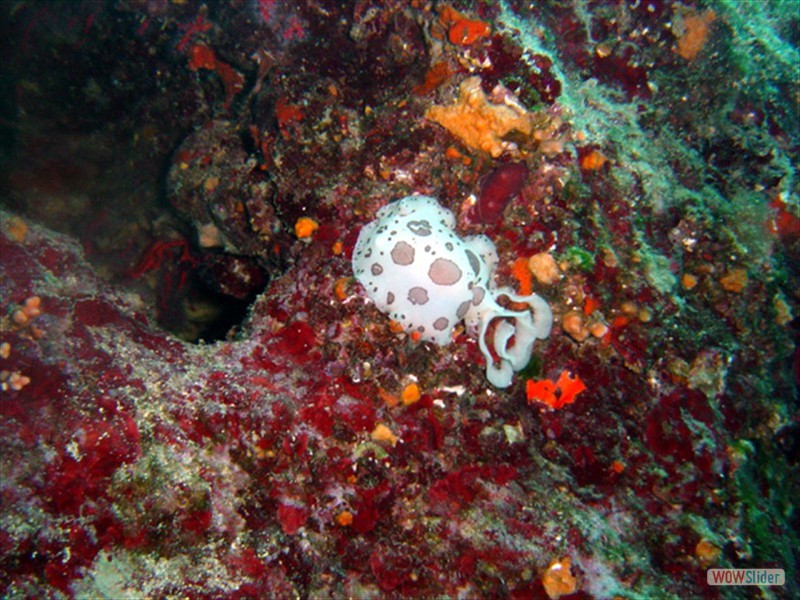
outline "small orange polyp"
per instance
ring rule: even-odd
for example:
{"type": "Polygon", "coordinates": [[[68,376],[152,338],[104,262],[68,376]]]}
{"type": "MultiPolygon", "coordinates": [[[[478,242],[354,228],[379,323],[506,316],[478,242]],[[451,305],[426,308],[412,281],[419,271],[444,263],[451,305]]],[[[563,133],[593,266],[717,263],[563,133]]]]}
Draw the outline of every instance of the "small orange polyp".
{"type": "Polygon", "coordinates": [[[298,239],[305,239],[309,238],[319,229],[319,225],[315,220],[308,217],[300,217],[295,224],[295,234],[298,239]]]}
{"type": "Polygon", "coordinates": [[[386,442],[394,446],[396,445],[400,438],[387,426],[379,422],[374,429],[371,434],[372,439],[377,442],[386,442]]]}
{"type": "Polygon", "coordinates": [[[562,596],[572,594],[577,590],[577,581],[571,570],[571,557],[565,557],[560,560],[553,561],[542,576],[542,584],[548,597],[552,600],[556,600],[562,596]]]}
{"type": "Polygon", "coordinates": [[[587,389],[586,386],[578,376],[572,376],[565,370],[560,375],[556,383],[546,379],[540,380],[528,380],[526,383],[526,394],[528,403],[538,402],[547,406],[552,410],[558,410],[566,405],[574,402],[576,396],[587,389]]]}
{"type": "Polygon", "coordinates": [[[354,515],[350,511],[344,510],[338,514],[336,518],[337,523],[341,526],[346,527],[352,525],[354,519],[354,515]]]}
{"type": "Polygon", "coordinates": [[[387,391],[382,388],[380,388],[378,392],[380,397],[385,403],[388,408],[392,408],[398,405],[401,400],[395,395],[387,391]]]}
{"type": "Polygon", "coordinates": [[[390,320],[389,324],[389,328],[391,332],[396,333],[402,333],[404,330],[403,324],[398,321],[392,320],[390,320]]]}
{"type": "Polygon", "coordinates": [[[460,160],[463,156],[461,152],[453,146],[449,146],[445,151],[445,157],[451,160],[460,160]]]}
{"type": "Polygon", "coordinates": [[[518,283],[518,291],[520,295],[526,296],[532,294],[533,290],[532,279],[532,273],[529,267],[529,258],[521,257],[515,260],[512,264],[512,274],[518,283]]]}
{"type": "Polygon", "coordinates": [[[448,31],[448,38],[451,43],[459,45],[470,45],[481,39],[486,37],[491,33],[491,29],[487,23],[478,20],[460,19],[451,26],[448,31]]]}
{"type": "Polygon", "coordinates": [[[597,150],[593,150],[580,160],[580,167],[585,170],[599,170],[608,162],[608,158],[597,150]]]}
{"type": "Polygon", "coordinates": [[[692,61],[700,54],[706,43],[711,30],[711,24],[716,20],[716,15],[714,11],[709,9],[703,13],[699,13],[692,11],[684,15],[682,25],[683,32],[678,39],[677,44],[677,51],[680,56],[688,61],[692,61]]]}
{"type": "Polygon", "coordinates": [[[401,399],[402,403],[406,406],[410,405],[416,402],[420,399],[421,395],[420,389],[417,383],[410,383],[402,390],[401,395],[401,399]]]}
{"type": "Polygon", "coordinates": [[[351,279],[350,277],[342,277],[337,280],[334,284],[333,290],[335,298],[340,301],[344,301],[348,296],[349,291],[348,290],[351,279]]]}

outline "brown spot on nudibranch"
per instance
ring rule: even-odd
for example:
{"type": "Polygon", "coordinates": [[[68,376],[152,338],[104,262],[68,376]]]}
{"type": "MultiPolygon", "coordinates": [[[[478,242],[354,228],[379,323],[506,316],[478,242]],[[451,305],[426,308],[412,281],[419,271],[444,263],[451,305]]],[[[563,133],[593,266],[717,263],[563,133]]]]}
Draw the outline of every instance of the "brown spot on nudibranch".
{"type": "Polygon", "coordinates": [[[391,252],[391,256],[394,263],[398,265],[405,266],[413,264],[415,252],[413,246],[403,241],[399,241],[394,247],[391,252]]]}
{"type": "Polygon", "coordinates": [[[417,305],[421,305],[427,303],[429,299],[428,293],[426,289],[421,287],[414,287],[409,290],[408,296],[408,300],[413,304],[417,305]]]}
{"type": "Polygon", "coordinates": [[[456,263],[448,259],[438,258],[431,264],[428,274],[431,280],[436,284],[446,286],[453,285],[459,281],[462,276],[462,272],[456,263]]]}
{"type": "Polygon", "coordinates": [[[409,221],[407,225],[408,229],[413,233],[419,236],[429,236],[432,232],[430,223],[426,220],[419,221],[409,221]]]}
{"type": "Polygon", "coordinates": [[[449,320],[444,317],[440,317],[434,321],[433,326],[434,330],[441,331],[446,330],[449,325],[449,320]]]}
{"type": "Polygon", "coordinates": [[[466,254],[471,267],[476,275],[478,275],[480,271],[480,260],[476,257],[474,253],[469,250],[465,250],[466,254]]]}

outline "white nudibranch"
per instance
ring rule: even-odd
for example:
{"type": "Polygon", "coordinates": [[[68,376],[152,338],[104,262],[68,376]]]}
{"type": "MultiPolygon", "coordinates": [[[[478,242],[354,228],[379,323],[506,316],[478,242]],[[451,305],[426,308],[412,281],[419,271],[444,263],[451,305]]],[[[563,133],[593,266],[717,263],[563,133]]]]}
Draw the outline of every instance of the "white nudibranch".
{"type": "Polygon", "coordinates": [[[354,249],[352,263],[355,276],[376,306],[410,333],[417,332],[420,339],[442,345],[450,344],[454,327],[463,319],[470,335],[476,338],[487,363],[486,374],[488,380],[496,387],[508,387],[515,372],[524,368],[530,359],[535,340],[548,337],[552,324],[552,313],[547,303],[539,295],[519,296],[509,288],[495,288],[491,278],[498,258],[495,246],[487,236],[480,235],[461,238],[454,232],[455,222],[453,214],[431,197],[415,195],[392,202],[379,210],[374,220],[362,228],[354,249]],[[503,295],[518,303],[527,303],[531,310],[515,311],[503,308],[496,300],[503,295]],[[493,319],[501,319],[493,329],[492,354],[484,338],[493,319]]]}

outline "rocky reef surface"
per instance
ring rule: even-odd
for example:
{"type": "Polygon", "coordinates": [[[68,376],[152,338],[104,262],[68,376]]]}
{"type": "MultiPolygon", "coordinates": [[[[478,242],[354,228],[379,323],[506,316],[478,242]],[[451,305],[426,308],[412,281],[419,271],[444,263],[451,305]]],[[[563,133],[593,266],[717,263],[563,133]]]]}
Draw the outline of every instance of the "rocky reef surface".
{"type": "MultiPolygon", "coordinates": [[[[800,263],[798,20],[791,2],[580,2],[357,2],[237,0],[222,2],[120,0],[116,2],[22,3],[3,5],[4,79],[0,233],[0,591],[8,598],[510,597],[535,598],[739,597],[740,589],[707,586],[708,567],[783,568],[787,585],[760,588],[766,598],[798,594],[798,350],[800,263]],[[498,249],[494,284],[544,298],[554,314],[553,329],[507,389],[486,381],[486,358],[466,326],[455,327],[450,345],[428,343],[379,312],[353,274],[351,259],[360,230],[389,202],[415,193],[433,196],[455,215],[458,236],[487,235],[498,249]]],[[[508,296],[504,309],[528,310],[508,296]]]]}

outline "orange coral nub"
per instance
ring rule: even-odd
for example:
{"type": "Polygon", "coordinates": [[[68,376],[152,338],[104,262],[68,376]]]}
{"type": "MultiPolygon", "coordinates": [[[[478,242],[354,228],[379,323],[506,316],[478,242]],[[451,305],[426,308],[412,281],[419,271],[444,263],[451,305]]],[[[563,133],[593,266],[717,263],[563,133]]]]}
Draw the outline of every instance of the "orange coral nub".
{"type": "Polygon", "coordinates": [[[516,259],[512,265],[512,274],[518,283],[518,294],[525,296],[533,294],[532,273],[529,267],[528,258],[521,257],[521,258],[516,259]]]}
{"type": "Polygon", "coordinates": [[[319,228],[319,224],[315,220],[308,217],[300,217],[295,224],[295,234],[298,239],[310,238],[319,228]]]}
{"type": "Polygon", "coordinates": [[[400,438],[387,426],[381,423],[378,423],[370,435],[372,439],[377,442],[386,442],[395,447],[400,438]]]}
{"type": "Polygon", "coordinates": [[[451,43],[459,45],[470,45],[481,39],[486,37],[490,34],[491,29],[487,23],[478,20],[460,19],[451,26],[448,31],[448,38],[451,43]]]}
{"type": "Polygon", "coordinates": [[[547,406],[553,410],[557,410],[575,401],[575,397],[587,388],[579,376],[571,376],[566,370],[561,373],[557,382],[553,383],[552,381],[545,379],[537,381],[533,380],[528,380],[526,384],[526,394],[528,403],[538,402],[547,406]]]}
{"type": "Polygon", "coordinates": [[[561,392],[558,405],[553,408],[557,409],[567,404],[573,403],[577,395],[586,389],[586,386],[583,382],[577,375],[573,377],[566,370],[561,373],[558,381],[556,382],[556,386],[561,392]]]}
{"type": "Polygon", "coordinates": [[[549,380],[545,379],[539,381],[531,380],[526,381],[526,396],[529,403],[536,401],[542,402],[549,405],[555,402],[555,384],[549,380]]]}
{"type": "Polygon", "coordinates": [[[334,282],[333,291],[335,297],[339,302],[343,301],[348,298],[349,292],[349,285],[351,281],[351,276],[339,278],[335,283],[334,282]]]}
{"type": "Polygon", "coordinates": [[[410,383],[402,390],[401,395],[401,399],[403,404],[407,406],[416,402],[421,398],[421,394],[419,386],[417,383],[410,383]]]}
{"type": "Polygon", "coordinates": [[[447,4],[443,4],[438,9],[440,23],[447,28],[448,40],[452,43],[458,45],[469,45],[488,36],[491,32],[490,26],[485,22],[475,19],[470,19],[447,4]]]}
{"type": "Polygon", "coordinates": [[[344,510],[336,516],[336,520],[339,525],[343,527],[347,527],[353,524],[354,516],[350,511],[344,510]]]}
{"type": "Polygon", "coordinates": [[[589,316],[597,310],[599,309],[600,305],[599,301],[595,298],[591,296],[586,296],[583,307],[583,313],[587,316],[589,316]]]}
{"type": "Polygon", "coordinates": [[[680,56],[688,61],[694,60],[702,50],[705,45],[710,32],[710,26],[716,18],[716,13],[712,10],[708,10],[703,13],[690,12],[683,17],[683,31],[678,40],[677,45],[677,51],[680,56]]]}
{"type": "Polygon", "coordinates": [[[559,560],[553,561],[542,576],[542,584],[548,597],[552,600],[558,600],[561,596],[573,594],[578,589],[578,582],[571,569],[571,558],[567,556],[559,560]]]}
{"type": "Polygon", "coordinates": [[[599,170],[608,162],[608,158],[603,154],[597,150],[593,150],[580,159],[580,167],[584,170],[599,170]]]}
{"type": "Polygon", "coordinates": [[[401,399],[397,396],[387,391],[382,388],[379,388],[378,393],[380,397],[384,402],[388,408],[392,408],[396,406],[400,403],[401,399]]]}
{"type": "Polygon", "coordinates": [[[448,147],[445,151],[445,157],[451,160],[460,160],[463,156],[459,150],[452,146],[448,146],[448,147]]]}

